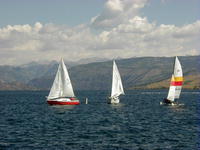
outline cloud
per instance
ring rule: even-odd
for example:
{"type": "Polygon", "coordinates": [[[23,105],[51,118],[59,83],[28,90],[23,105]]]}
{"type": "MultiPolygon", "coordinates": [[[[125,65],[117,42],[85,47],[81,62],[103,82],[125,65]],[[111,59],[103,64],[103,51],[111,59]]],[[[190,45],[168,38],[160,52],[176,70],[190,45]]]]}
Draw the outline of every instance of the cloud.
{"type": "Polygon", "coordinates": [[[138,15],[139,14],[139,10],[144,7],[147,1],[148,0],[108,0],[105,4],[104,9],[102,13],[96,16],[91,19],[91,25],[93,28],[100,29],[109,29],[115,26],[128,21],[131,18],[138,15]]]}
{"type": "Polygon", "coordinates": [[[0,29],[0,54],[1,64],[9,64],[26,63],[30,61],[39,60],[58,60],[63,57],[72,61],[76,61],[82,58],[89,57],[94,57],[90,53],[90,49],[87,47],[94,47],[97,36],[93,35],[88,27],[84,25],[80,25],[72,28],[64,25],[46,24],[41,24],[39,22],[32,26],[30,25],[18,25],[12,26],[8,25],[7,27],[0,29]]]}
{"type": "Polygon", "coordinates": [[[127,58],[137,56],[164,56],[187,55],[199,55],[200,49],[199,40],[200,42],[200,20],[193,23],[181,26],[169,25],[164,24],[158,25],[154,22],[149,22],[148,18],[139,16],[139,10],[144,7],[147,1],[145,0],[109,0],[105,3],[105,7],[102,13],[92,19],[91,24],[82,24],[72,27],[65,25],[59,25],[50,23],[44,24],[37,22],[33,25],[25,24],[27,25],[15,25],[13,26],[9,25],[0,29],[0,53],[1,65],[6,64],[22,64],[34,61],[45,61],[58,60],[62,57],[69,61],[77,61],[81,59],[93,58],[104,58],[108,59],[121,58],[127,58]],[[97,33],[95,29],[100,29],[97,33]]]}
{"type": "Polygon", "coordinates": [[[4,28],[0,29],[0,53],[1,63],[9,64],[26,63],[30,61],[59,60],[61,56],[70,61],[77,61],[80,59],[95,57],[106,58],[111,59],[120,57],[125,58],[136,56],[163,56],[186,55],[198,55],[200,47],[199,43],[200,21],[180,27],[172,25],[157,25],[154,23],[150,23],[147,18],[136,16],[130,19],[127,23],[123,23],[116,26],[109,30],[100,32],[99,34],[93,33],[91,29],[86,25],[82,25],[74,27],[63,26],[52,24],[46,24],[36,23],[34,26],[26,25],[8,26],[4,28]]]}

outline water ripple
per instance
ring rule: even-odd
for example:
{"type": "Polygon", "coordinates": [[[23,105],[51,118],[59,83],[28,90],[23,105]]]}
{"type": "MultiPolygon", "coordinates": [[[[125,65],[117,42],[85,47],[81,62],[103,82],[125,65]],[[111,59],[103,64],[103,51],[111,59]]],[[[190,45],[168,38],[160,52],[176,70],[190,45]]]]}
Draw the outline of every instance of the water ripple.
{"type": "Polygon", "coordinates": [[[112,149],[125,150],[192,150],[197,149],[198,135],[198,107],[197,103],[198,97],[198,91],[185,91],[180,100],[184,105],[174,107],[160,106],[159,103],[167,94],[167,90],[149,91],[144,91],[136,90],[134,91],[127,91],[125,96],[121,97],[121,103],[117,105],[110,105],[106,104],[106,98],[108,94],[106,91],[83,91],[76,94],[80,96],[82,104],[78,106],[50,106],[46,104],[45,99],[46,92],[0,92],[0,149],[11,150],[21,149],[48,150],[61,149],[65,150],[69,149],[82,150],[114,150],[112,149]],[[89,98],[88,105],[84,104],[85,97],[89,98]]]}

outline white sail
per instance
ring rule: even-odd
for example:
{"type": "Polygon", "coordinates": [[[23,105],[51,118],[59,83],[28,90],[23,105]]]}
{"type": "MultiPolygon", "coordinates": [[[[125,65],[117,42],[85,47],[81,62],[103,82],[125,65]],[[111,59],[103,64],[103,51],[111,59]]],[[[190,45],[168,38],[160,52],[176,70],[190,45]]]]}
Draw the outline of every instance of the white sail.
{"type": "MultiPolygon", "coordinates": [[[[171,101],[174,101],[175,97],[176,86],[170,85],[168,93],[167,99],[171,101]]],[[[174,75],[172,75],[171,80],[171,82],[174,81],[174,75]]]]}
{"type": "Polygon", "coordinates": [[[174,73],[175,81],[180,83],[177,85],[176,86],[175,93],[175,97],[177,100],[180,96],[181,91],[182,87],[183,77],[182,68],[179,60],[177,56],[175,59],[174,69],[174,73]]]}
{"type": "Polygon", "coordinates": [[[179,60],[177,56],[176,55],[174,66],[174,77],[183,77],[182,68],[179,60]]]}
{"type": "Polygon", "coordinates": [[[112,86],[111,97],[117,97],[121,94],[125,94],[124,93],[123,87],[121,79],[119,72],[119,71],[115,62],[114,60],[113,63],[113,73],[112,82],[112,86]]]}
{"type": "Polygon", "coordinates": [[[52,86],[50,92],[48,96],[48,99],[53,99],[63,97],[75,97],[72,86],[69,76],[67,69],[64,63],[63,59],[61,59],[61,61],[59,65],[57,73],[52,86]]]}

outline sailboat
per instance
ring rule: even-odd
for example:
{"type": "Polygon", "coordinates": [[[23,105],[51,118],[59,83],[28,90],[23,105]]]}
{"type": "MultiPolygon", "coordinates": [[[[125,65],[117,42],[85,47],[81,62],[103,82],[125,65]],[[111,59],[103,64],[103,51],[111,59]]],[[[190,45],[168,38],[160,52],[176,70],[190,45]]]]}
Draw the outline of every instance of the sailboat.
{"type": "Polygon", "coordinates": [[[111,97],[109,97],[109,99],[108,103],[112,104],[116,104],[119,103],[120,100],[119,97],[121,94],[125,94],[124,92],[122,83],[119,71],[115,62],[114,60],[113,62],[113,71],[112,82],[112,86],[111,97]]]}
{"type": "Polygon", "coordinates": [[[69,76],[67,69],[64,63],[63,59],[61,59],[56,75],[52,86],[51,89],[47,98],[47,103],[51,105],[76,105],[80,104],[79,100],[75,97],[71,82],[69,76]]]}
{"type": "Polygon", "coordinates": [[[165,98],[161,104],[175,105],[176,104],[175,99],[178,99],[180,96],[181,91],[183,82],[183,77],[182,68],[179,60],[177,56],[175,57],[174,68],[173,73],[171,78],[170,85],[167,98],[165,98]]]}

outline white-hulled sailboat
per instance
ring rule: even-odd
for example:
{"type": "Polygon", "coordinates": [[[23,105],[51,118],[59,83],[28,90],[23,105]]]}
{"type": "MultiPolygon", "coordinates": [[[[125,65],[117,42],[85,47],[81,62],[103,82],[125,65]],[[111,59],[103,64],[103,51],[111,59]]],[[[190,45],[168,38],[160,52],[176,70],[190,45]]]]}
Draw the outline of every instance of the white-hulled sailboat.
{"type": "Polygon", "coordinates": [[[181,91],[183,82],[183,77],[182,68],[179,60],[178,57],[175,57],[174,68],[170,83],[170,85],[167,98],[165,98],[161,104],[163,104],[174,105],[175,103],[175,99],[178,99],[180,96],[181,91]]]}
{"type": "Polygon", "coordinates": [[[120,100],[119,97],[121,94],[124,94],[123,86],[122,83],[119,71],[115,62],[114,60],[113,63],[113,71],[112,82],[112,86],[111,97],[109,97],[109,99],[108,103],[113,104],[119,103],[120,100]]]}
{"type": "Polygon", "coordinates": [[[53,105],[76,105],[80,104],[79,100],[75,97],[71,82],[69,76],[67,69],[64,63],[63,59],[62,58],[58,68],[54,81],[48,96],[47,99],[48,104],[53,105]]]}

